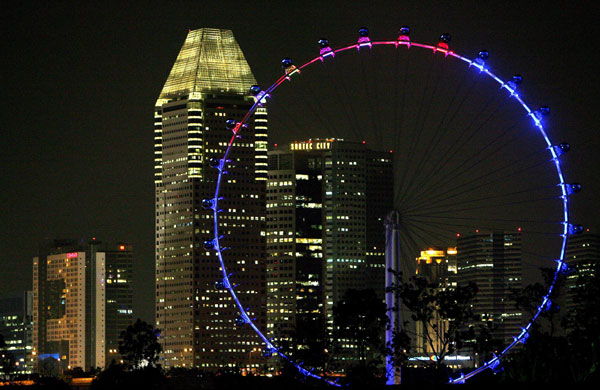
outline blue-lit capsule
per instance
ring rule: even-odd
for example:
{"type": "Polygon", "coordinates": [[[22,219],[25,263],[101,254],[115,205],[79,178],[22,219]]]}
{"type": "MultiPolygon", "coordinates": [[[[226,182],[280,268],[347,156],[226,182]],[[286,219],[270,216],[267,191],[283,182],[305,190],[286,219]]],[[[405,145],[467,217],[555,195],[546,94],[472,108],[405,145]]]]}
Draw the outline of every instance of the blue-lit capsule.
{"type": "Polygon", "coordinates": [[[562,151],[561,152],[565,153],[569,151],[570,149],[570,144],[565,142],[558,144],[558,148],[562,151]]]}
{"type": "Polygon", "coordinates": [[[250,93],[254,96],[258,95],[262,90],[260,86],[256,85],[254,85],[250,87],[250,93]]]}
{"type": "Polygon", "coordinates": [[[548,116],[550,113],[550,108],[547,106],[541,106],[539,110],[542,115],[544,116],[548,116]]]}
{"type": "Polygon", "coordinates": [[[282,59],[281,63],[283,68],[287,68],[293,65],[293,63],[291,59],[287,57],[283,59],[282,59]]]}
{"type": "Polygon", "coordinates": [[[369,36],[369,32],[368,28],[364,27],[361,27],[358,32],[360,37],[367,37],[369,36]]]}
{"type": "Polygon", "coordinates": [[[221,160],[217,158],[213,157],[209,159],[209,166],[213,168],[216,168],[220,166],[221,162],[221,160]]]}
{"type": "Polygon", "coordinates": [[[234,129],[237,124],[237,121],[233,119],[228,119],[226,122],[226,128],[230,130],[234,129]]]}
{"type": "Polygon", "coordinates": [[[268,358],[272,357],[273,351],[271,349],[267,348],[266,348],[262,350],[262,355],[264,358],[268,358]]]}
{"type": "Polygon", "coordinates": [[[318,41],[318,44],[321,49],[326,48],[330,46],[328,40],[324,38],[323,38],[318,41]]]}
{"type": "Polygon", "coordinates": [[[208,241],[204,241],[203,245],[206,250],[210,250],[214,249],[214,240],[206,240],[208,241]]]}
{"type": "Polygon", "coordinates": [[[399,34],[405,36],[409,36],[410,34],[410,28],[407,26],[402,26],[400,29],[399,34]]]}
{"type": "Polygon", "coordinates": [[[213,199],[203,199],[202,202],[202,207],[205,209],[211,209],[213,206],[213,199]]]}
{"type": "Polygon", "coordinates": [[[225,288],[225,283],[222,281],[216,281],[214,286],[215,290],[224,290],[225,288]]]}
{"type": "Polygon", "coordinates": [[[580,192],[582,187],[581,184],[577,183],[573,183],[569,185],[569,192],[572,193],[576,193],[580,192]]]}
{"type": "Polygon", "coordinates": [[[574,235],[582,233],[584,229],[582,225],[578,224],[571,224],[569,227],[569,234],[574,235]]]}
{"type": "Polygon", "coordinates": [[[440,37],[440,42],[446,43],[446,44],[450,42],[451,38],[451,35],[448,33],[442,33],[440,37]]]}
{"type": "Polygon", "coordinates": [[[245,324],[246,322],[242,316],[237,316],[234,321],[236,326],[241,326],[245,324]]]}
{"type": "Polygon", "coordinates": [[[521,75],[515,74],[517,75],[512,76],[511,80],[510,81],[516,85],[520,85],[521,84],[523,79],[521,75]]]}
{"type": "Polygon", "coordinates": [[[489,57],[489,52],[486,50],[481,50],[478,54],[478,58],[483,61],[487,60],[489,57]]]}

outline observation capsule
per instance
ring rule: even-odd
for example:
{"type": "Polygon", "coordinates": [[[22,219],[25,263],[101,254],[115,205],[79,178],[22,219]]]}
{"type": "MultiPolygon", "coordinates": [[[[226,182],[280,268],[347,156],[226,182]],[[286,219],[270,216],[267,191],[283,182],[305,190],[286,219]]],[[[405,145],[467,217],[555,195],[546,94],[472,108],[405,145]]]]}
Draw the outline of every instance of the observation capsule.
{"type": "Polygon", "coordinates": [[[202,202],[202,207],[207,210],[212,208],[213,206],[213,199],[203,199],[202,202]]]}
{"type": "Polygon", "coordinates": [[[579,193],[580,192],[582,188],[581,184],[577,183],[570,183],[572,184],[568,184],[567,187],[569,194],[579,193]]]}
{"type": "Polygon", "coordinates": [[[291,58],[285,57],[287,58],[283,58],[281,61],[282,66],[284,69],[289,67],[293,65],[291,58]]]}
{"type": "Polygon", "coordinates": [[[439,41],[437,47],[440,48],[448,50],[449,48],[448,42],[449,43],[451,39],[451,37],[449,33],[444,33],[440,35],[439,41]]]}
{"type": "Polygon", "coordinates": [[[246,322],[242,316],[237,316],[234,321],[236,326],[241,326],[245,324],[246,322]]]}
{"type": "Polygon", "coordinates": [[[226,121],[226,128],[230,130],[234,129],[236,127],[237,123],[237,121],[233,119],[229,119],[227,120],[226,121]]]}
{"type": "Polygon", "coordinates": [[[252,85],[250,88],[250,93],[254,96],[258,95],[262,90],[260,86],[256,85],[252,85]]]}
{"type": "Polygon", "coordinates": [[[215,290],[224,290],[225,288],[225,283],[222,281],[216,281],[214,285],[215,290]]]}
{"type": "Polygon", "coordinates": [[[209,166],[213,168],[217,168],[220,167],[221,163],[221,160],[217,158],[213,157],[209,159],[209,166]]]}
{"type": "Polygon", "coordinates": [[[214,249],[214,240],[206,240],[208,241],[204,241],[203,246],[206,250],[210,250],[214,249]]]}
{"type": "Polygon", "coordinates": [[[582,225],[578,224],[569,224],[569,226],[568,233],[571,235],[576,235],[582,233],[584,229],[582,225]]]}
{"type": "Polygon", "coordinates": [[[358,48],[366,46],[370,47],[372,46],[371,41],[369,37],[369,30],[365,27],[361,27],[358,32],[359,33],[358,44],[358,48]]]}
{"type": "Polygon", "coordinates": [[[282,59],[281,63],[283,68],[284,68],[285,75],[286,75],[288,79],[288,81],[290,76],[299,71],[290,58],[286,57],[287,58],[282,59]]]}
{"type": "Polygon", "coordinates": [[[480,50],[474,62],[479,65],[483,67],[483,66],[488,58],[489,58],[489,52],[486,50],[480,50]]]}
{"type": "Polygon", "coordinates": [[[568,152],[570,149],[570,144],[565,142],[558,144],[558,148],[564,153],[568,152]]]}
{"type": "Polygon", "coordinates": [[[330,46],[329,41],[325,38],[323,38],[318,41],[318,44],[320,49],[320,53],[321,59],[322,61],[324,57],[329,56],[334,56],[334,53],[330,46]]]}
{"type": "Polygon", "coordinates": [[[397,39],[397,43],[401,44],[410,45],[410,28],[407,26],[402,26],[399,31],[399,34],[397,39]]]}
{"type": "Polygon", "coordinates": [[[539,110],[542,115],[544,116],[548,116],[550,113],[550,108],[547,106],[541,106],[539,110]]]}

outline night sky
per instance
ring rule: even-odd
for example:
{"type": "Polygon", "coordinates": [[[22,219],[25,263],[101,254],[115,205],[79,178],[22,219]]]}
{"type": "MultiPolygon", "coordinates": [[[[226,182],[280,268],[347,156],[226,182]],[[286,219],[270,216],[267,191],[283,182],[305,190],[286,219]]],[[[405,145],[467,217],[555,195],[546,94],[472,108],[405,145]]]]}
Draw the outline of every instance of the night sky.
{"type": "Polygon", "coordinates": [[[442,32],[452,33],[452,49],[471,57],[484,47],[490,52],[490,67],[504,77],[517,73],[524,75],[527,99],[535,105],[550,105],[557,141],[567,140],[573,148],[566,158],[567,181],[583,183],[584,189],[573,204],[573,220],[597,232],[600,224],[598,208],[600,139],[597,128],[600,121],[597,42],[600,11],[597,4],[565,2],[490,2],[472,1],[438,2],[418,1],[357,2],[331,1],[318,5],[312,2],[221,2],[196,1],[192,2],[140,2],[141,7],[117,3],[89,6],[65,2],[15,2],[2,15],[2,175],[0,245],[0,297],[8,297],[31,288],[32,259],[42,238],[80,237],[127,241],[136,247],[134,297],[138,317],[153,323],[154,284],[153,151],[153,106],[189,29],[208,27],[232,29],[260,85],[268,85],[281,74],[280,59],[287,56],[302,62],[316,55],[318,38],[327,37],[334,47],[356,41],[358,27],[368,26],[374,39],[394,39],[401,24],[410,25],[414,41],[435,43],[442,32]]]}

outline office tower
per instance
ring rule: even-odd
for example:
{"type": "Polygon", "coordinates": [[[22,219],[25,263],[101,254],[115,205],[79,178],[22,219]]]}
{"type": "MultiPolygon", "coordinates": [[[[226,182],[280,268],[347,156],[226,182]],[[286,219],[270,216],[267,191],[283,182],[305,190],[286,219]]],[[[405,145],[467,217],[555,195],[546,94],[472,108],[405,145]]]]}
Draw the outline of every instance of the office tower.
{"type": "MultiPolygon", "coordinates": [[[[218,171],[210,166],[211,159],[222,159],[233,132],[225,126],[229,118],[240,122],[254,102],[248,91],[256,82],[240,48],[230,30],[204,28],[190,31],[156,102],[154,116],[156,215],[156,324],[163,349],[160,363],[167,368],[177,366],[215,370],[232,367],[256,371],[260,359],[252,355],[261,345],[260,340],[248,326],[235,326],[238,310],[228,292],[214,283],[223,280],[218,260],[213,250],[204,248],[204,242],[214,237],[213,210],[203,208],[203,200],[214,199],[218,171]]],[[[265,190],[267,175],[267,112],[261,106],[240,133],[241,138],[236,138],[226,164],[228,173],[223,176],[219,201],[221,246],[230,248],[224,254],[225,262],[240,299],[260,328],[265,329],[265,190]]]]}
{"type": "Polygon", "coordinates": [[[133,317],[131,280],[132,276],[132,247],[126,243],[104,244],[94,239],[89,242],[73,240],[48,240],[40,246],[39,253],[33,262],[33,352],[38,372],[46,370],[50,367],[57,372],[78,367],[85,369],[108,366],[113,358],[120,362],[120,357],[117,352],[120,333],[131,323],[133,317]]]}
{"type": "MultiPolygon", "coordinates": [[[[31,374],[33,371],[31,357],[33,341],[33,291],[27,291],[20,297],[0,299],[0,334],[3,338],[5,343],[5,347],[0,347],[0,355],[11,354],[14,359],[14,374],[31,374]]],[[[0,372],[4,371],[4,367],[0,367],[0,372]]],[[[4,359],[1,361],[8,361],[4,359]]]]}
{"type": "Polygon", "coordinates": [[[457,238],[457,282],[459,286],[465,286],[470,282],[476,283],[478,292],[474,300],[474,313],[477,319],[471,324],[477,333],[479,326],[491,325],[493,337],[506,345],[513,341],[513,336],[520,333],[522,322],[522,313],[516,308],[514,300],[510,296],[511,290],[521,289],[522,283],[521,246],[521,232],[509,232],[495,231],[486,233],[480,232],[463,235],[457,238]]]}
{"type": "Polygon", "coordinates": [[[585,288],[586,278],[594,276],[594,273],[599,271],[598,266],[600,263],[600,235],[592,233],[588,230],[578,235],[573,235],[569,237],[566,258],[566,262],[569,268],[565,289],[565,300],[564,308],[567,310],[572,310],[576,308],[578,304],[576,296],[579,290],[585,288]]]}
{"type": "Polygon", "coordinates": [[[299,328],[317,330],[326,328],[329,334],[333,329],[333,307],[348,289],[360,289],[373,288],[384,301],[385,243],[383,219],[392,206],[392,154],[369,150],[364,143],[330,139],[291,142],[289,149],[269,150],[269,177],[267,189],[267,242],[268,258],[267,277],[268,299],[268,334],[285,340],[299,328]]]}

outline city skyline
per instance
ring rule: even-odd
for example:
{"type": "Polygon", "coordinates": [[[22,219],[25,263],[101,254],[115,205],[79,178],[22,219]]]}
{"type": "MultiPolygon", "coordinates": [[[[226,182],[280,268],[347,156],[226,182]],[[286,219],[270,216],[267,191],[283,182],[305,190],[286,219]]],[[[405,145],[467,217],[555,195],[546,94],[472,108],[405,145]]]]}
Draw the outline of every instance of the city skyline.
{"type": "MultiPolygon", "coordinates": [[[[152,294],[152,274],[147,270],[152,262],[152,231],[144,225],[152,226],[152,197],[139,195],[151,187],[152,183],[134,178],[146,176],[134,170],[151,171],[150,164],[137,162],[150,161],[152,146],[142,140],[150,127],[147,109],[135,97],[138,92],[145,102],[154,98],[188,28],[216,25],[218,20],[182,16],[176,11],[170,11],[178,23],[166,29],[170,34],[163,36],[150,34],[152,24],[147,16],[142,29],[137,29],[133,15],[125,17],[116,25],[119,31],[135,32],[125,39],[129,44],[111,54],[110,44],[119,46],[119,35],[95,35],[85,38],[86,25],[63,27],[62,33],[74,29],[82,34],[80,40],[70,40],[59,34],[60,40],[39,50],[45,56],[26,66],[27,52],[10,61],[14,81],[8,84],[11,95],[24,97],[15,87],[20,82],[44,109],[54,106],[58,113],[39,113],[34,106],[31,113],[14,108],[15,116],[23,119],[19,124],[9,117],[8,149],[3,154],[9,189],[5,194],[6,222],[2,245],[7,272],[3,272],[1,295],[9,296],[27,288],[28,281],[17,275],[29,275],[26,265],[38,241],[44,237],[78,236],[123,237],[140,248],[142,263],[134,265],[140,276],[135,292],[137,301],[142,303],[139,316],[148,321],[152,318],[152,305],[143,304],[152,294]],[[65,95],[76,96],[75,92],[96,97],[94,107],[81,103],[65,112],[65,95]],[[131,69],[128,63],[139,63],[143,76],[142,89],[126,88],[131,69]],[[157,39],[162,50],[147,50],[157,42],[143,41],[148,46],[132,51],[131,37],[141,38],[139,34],[146,34],[157,39]],[[66,52],[67,42],[82,44],[86,39],[104,43],[88,54],[76,45],[72,55],[66,52]],[[51,218],[57,214],[76,214],[80,204],[87,210],[87,215],[72,228],[67,227],[70,217],[51,218]],[[115,125],[113,117],[127,117],[124,125],[115,125]],[[64,72],[70,63],[76,68],[69,77],[64,72]],[[47,167],[47,175],[40,176],[36,166],[47,167]],[[90,192],[74,190],[90,182],[90,192]],[[34,191],[29,190],[24,183],[37,183],[34,191]],[[114,82],[104,86],[105,80],[120,80],[123,85],[114,82]],[[158,58],[155,71],[147,69],[158,58]],[[26,81],[25,70],[35,76],[26,81]],[[60,221],[42,225],[41,221],[60,221]],[[104,219],[104,214],[119,217],[104,219]],[[90,68],[93,58],[98,63],[90,68]],[[55,82],[65,88],[61,92],[55,82]],[[108,221],[121,221],[114,225],[108,221]],[[142,54],[139,60],[132,57],[142,54]]],[[[584,213],[591,203],[598,178],[590,173],[595,161],[591,153],[599,141],[586,131],[595,123],[592,113],[574,117],[586,94],[591,97],[592,89],[580,88],[583,82],[598,80],[583,67],[587,60],[576,44],[568,56],[559,49],[579,40],[576,27],[569,26],[561,41],[550,43],[556,24],[538,21],[539,32],[531,32],[531,45],[519,44],[515,32],[507,28],[508,22],[497,22],[486,30],[476,23],[477,18],[450,13],[443,19],[441,9],[426,18],[415,9],[401,12],[393,23],[371,14],[361,21],[355,14],[334,25],[311,9],[298,12],[288,35],[280,36],[284,25],[256,30],[241,22],[253,19],[235,16],[233,25],[216,8],[213,13],[220,15],[223,27],[232,27],[261,85],[280,75],[279,60],[284,56],[303,58],[312,56],[319,38],[326,35],[335,45],[354,41],[357,28],[364,23],[378,36],[394,37],[400,24],[408,24],[422,41],[434,42],[445,29],[454,34],[453,44],[461,52],[474,52],[484,44],[498,60],[496,67],[505,74],[513,70],[526,74],[526,90],[535,102],[548,103],[553,109],[551,120],[563,124],[564,131],[552,138],[569,141],[581,160],[569,156],[568,176],[582,182],[584,189],[574,203],[574,215],[593,229],[598,217],[592,213],[584,213]],[[316,19],[319,29],[309,35],[302,26],[309,17],[316,19]],[[555,70],[551,68],[555,56],[569,65],[555,70]],[[548,80],[558,83],[558,87],[544,85],[548,80]],[[540,55],[540,59],[531,59],[531,52],[540,55]],[[547,51],[559,52],[550,56],[547,51]]],[[[23,42],[30,51],[33,47],[31,35],[49,28],[44,22],[14,26],[12,44],[23,42]]],[[[61,21],[70,10],[51,8],[49,21],[61,21]]],[[[105,33],[112,18],[104,14],[98,23],[103,23],[105,33]]],[[[518,19],[517,11],[507,11],[507,15],[518,19]]],[[[15,20],[25,20],[22,14],[12,14],[15,20]]],[[[490,15],[495,10],[481,10],[481,15],[490,15]]],[[[551,16],[556,17],[556,11],[549,10],[551,16]]]]}

